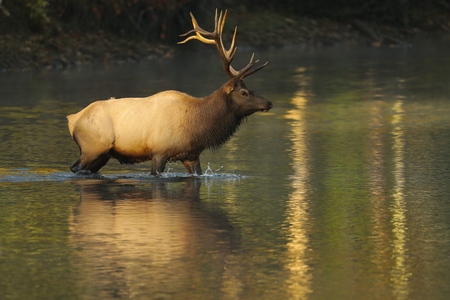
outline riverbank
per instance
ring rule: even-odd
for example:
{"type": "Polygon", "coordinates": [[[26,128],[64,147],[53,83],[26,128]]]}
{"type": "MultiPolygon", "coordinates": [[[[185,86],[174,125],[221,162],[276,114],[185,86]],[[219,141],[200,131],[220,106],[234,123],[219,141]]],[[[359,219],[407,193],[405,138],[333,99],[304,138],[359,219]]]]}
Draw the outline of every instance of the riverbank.
{"type": "MultiPolygon", "coordinates": [[[[170,57],[180,51],[175,42],[171,43],[155,42],[115,35],[101,31],[93,33],[80,33],[72,32],[55,34],[51,36],[46,36],[37,34],[19,35],[8,34],[0,36],[0,71],[5,72],[38,69],[54,69],[71,68],[81,65],[94,63],[117,64],[154,59],[160,57],[170,57]]],[[[437,28],[400,28],[382,24],[373,24],[359,20],[349,20],[341,22],[325,18],[295,18],[276,14],[269,12],[262,12],[250,19],[246,16],[237,15],[226,22],[233,24],[239,24],[238,43],[256,47],[282,47],[286,46],[317,47],[329,46],[344,42],[350,42],[377,47],[395,47],[411,45],[413,39],[420,37],[439,39],[449,39],[450,33],[450,23],[441,25],[437,28]]]]}

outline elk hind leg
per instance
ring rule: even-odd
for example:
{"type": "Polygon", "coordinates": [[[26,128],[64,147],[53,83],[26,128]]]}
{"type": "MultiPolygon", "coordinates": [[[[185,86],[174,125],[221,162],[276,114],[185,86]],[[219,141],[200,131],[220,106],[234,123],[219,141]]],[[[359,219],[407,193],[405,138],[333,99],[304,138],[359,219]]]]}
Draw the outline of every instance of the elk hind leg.
{"type": "MultiPolygon", "coordinates": [[[[74,131],[73,138],[80,150],[80,159],[75,162],[70,168],[73,173],[97,173],[109,160],[111,156],[109,154],[113,146],[114,137],[114,133],[110,126],[107,126],[108,130],[92,130],[93,123],[92,125],[88,120],[82,119],[77,122],[74,131]]],[[[93,125],[98,125],[97,122],[93,125]]],[[[100,125],[95,128],[100,128],[100,125]]]]}
{"type": "Polygon", "coordinates": [[[110,160],[109,149],[112,147],[106,143],[99,142],[100,138],[95,136],[83,135],[81,139],[80,137],[74,136],[75,141],[79,147],[80,151],[80,158],[76,162],[72,164],[70,168],[73,173],[96,173],[110,160]],[[97,142],[93,139],[97,137],[97,142]],[[91,146],[89,145],[95,145],[95,148],[91,146]]]}
{"type": "Polygon", "coordinates": [[[73,164],[72,164],[70,168],[73,173],[96,173],[109,161],[110,157],[108,154],[94,155],[90,155],[82,154],[80,158],[73,164]]]}

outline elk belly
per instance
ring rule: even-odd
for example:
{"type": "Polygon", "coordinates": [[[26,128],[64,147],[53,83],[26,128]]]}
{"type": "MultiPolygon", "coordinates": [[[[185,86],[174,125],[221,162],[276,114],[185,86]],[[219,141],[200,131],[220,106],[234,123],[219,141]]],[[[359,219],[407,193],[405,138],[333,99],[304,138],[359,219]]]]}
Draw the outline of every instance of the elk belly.
{"type": "Polygon", "coordinates": [[[154,116],[154,119],[148,118],[144,120],[137,126],[132,126],[126,122],[114,123],[115,140],[111,156],[115,157],[122,163],[130,164],[149,160],[156,156],[169,158],[177,155],[182,152],[189,150],[190,146],[189,140],[185,132],[179,129],[179,124],[175,118],[162,118],[159,116],[154,116]]]}

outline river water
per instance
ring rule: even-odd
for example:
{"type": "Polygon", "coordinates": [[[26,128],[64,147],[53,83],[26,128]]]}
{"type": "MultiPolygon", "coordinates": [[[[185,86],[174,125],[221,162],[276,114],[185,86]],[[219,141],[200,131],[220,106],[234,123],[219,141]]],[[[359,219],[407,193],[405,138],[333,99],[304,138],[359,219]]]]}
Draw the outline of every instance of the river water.
{"type": "MultiPolygon", "coordinates": [[[[423,42],[413,47],[379,48],[346,45],[316,49],[256,50],[256,57],[270,62],[266,68],[246,79],[246,84],[275,103],[271,112],[251,115],[231,140],[216,152],[205,151],[201,157],[205,176],[189,177],[180,163],[168,164],[168,170],[160,179],[149,176],[150,162],[125,167],[112,159],[102,170],[102,176],[75,176],[68,169],[78,157],[78,148],[69,136],[65,116],[79,110],[94,100],[132,96],[146,96],[162,90],[177,89],[198,96],[208,95],[226,80],[215,52],[195,52],[188,46],[182,55],[138,64],[84,66],[66,70],[0,74],[0,293],[3,299],[447,299],[450,292],[450,68],[449,45],[423,42]]],[[[235,63],[239,68],[249,57],[251,52],[239,51],[235,63]]]]}

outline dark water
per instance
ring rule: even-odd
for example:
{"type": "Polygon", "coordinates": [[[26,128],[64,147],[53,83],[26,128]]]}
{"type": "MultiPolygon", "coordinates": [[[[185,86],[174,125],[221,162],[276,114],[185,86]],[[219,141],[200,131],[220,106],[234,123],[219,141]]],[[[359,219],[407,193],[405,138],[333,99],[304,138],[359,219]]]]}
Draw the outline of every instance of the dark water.
{"type": "MultiPolygon", "coordinates": [[[[269,66],[246,80],[248,85],[274,102],[273,111],[252,115],[234,137],[220,150],[202,154],[203,169],[210,163],[206,176],[187,177],[181,164],[170,164],[169,172],[159,179],[149,177],[149,162],[128,167],[111,160],[102,171],[103,177],[81,177],[72,175],[67,167],[78,158],[78,150],[68,133],[65,116],[79,110],[93,100],[127,96],[143,96],[167,89],[176,89],[200,96],[207,95],[225,81],[216,53],[193,53],[189,50],[179,57],[147,63],[116,66],[88,66],[70,70],[0,74],[0,293],[4,299],[446,299],[450,293],[450,68],[449,45],[424,42],[414,47],[380,49],[350,46],[321,49],[257,50],[257,57],[270,62],[269,66]]],[[[238,52],[237,68],[244,64],[250,53],[238,52]]]]}

